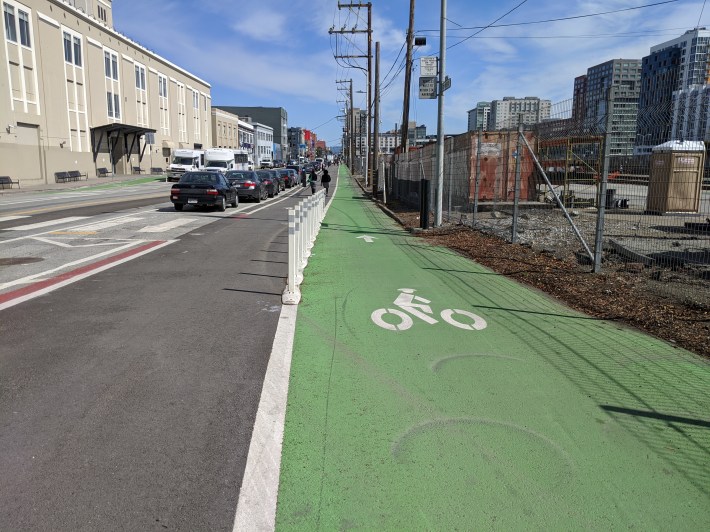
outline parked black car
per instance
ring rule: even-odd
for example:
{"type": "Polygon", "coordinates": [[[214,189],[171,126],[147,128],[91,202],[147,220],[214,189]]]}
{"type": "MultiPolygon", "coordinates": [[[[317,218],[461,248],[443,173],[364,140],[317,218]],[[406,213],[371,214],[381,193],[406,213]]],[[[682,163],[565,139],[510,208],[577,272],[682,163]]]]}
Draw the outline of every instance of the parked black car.
{"type": "Polygon", "coordinates": [[[280,174],[278,170],[274,169],[270,169],[272,170],[268,170],[271,172],[272,178],[278,182],[278,191],[277,193],[286,189],[286,181],[285,177],[280,174]]]}
{"type": "Polygon", "coordinates": [[[172,186],[170,197],[175,209],[180,212],[185,205],[202,206],[216,206],[218,210],[223,212],[226,208],[227,203],[236,208],[238,204],[238,193],[236,188],[232,186],[225,176],[220,171],[194,171],[184,173],[178,182],[172,186]]]}
{"type": "Polygon", "coordinates": [[[278,195],[280,188],[280,184],[277,176],[276,179],[271,170],[257,170],[256,172],[260,179],[265,183],[268,197],[273,197],[278,195]]]}
{"type": "Polygon", "coordinates": [[[281,168],[277,170],[284,179],[286,188],[290,188],[294,186],[298,180],[296,171],[292,169],[285,168],[281,168]]]}
{"type": "Polygon", "coordinates": [[[267,198],[268,194],[267,186],[255,171],[234,171],[228,171],[225,175],[231,184],[237,189],[239,197],[253,199],[258,203],[267,198]]]}

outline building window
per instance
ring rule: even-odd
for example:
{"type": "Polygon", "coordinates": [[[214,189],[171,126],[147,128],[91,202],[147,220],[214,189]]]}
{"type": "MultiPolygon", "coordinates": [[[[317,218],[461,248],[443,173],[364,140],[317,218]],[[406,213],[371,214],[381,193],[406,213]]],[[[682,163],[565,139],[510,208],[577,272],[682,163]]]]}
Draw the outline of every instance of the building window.
{"type": "Polygon", "coordinates": [[[14,8],[6,3],[4,3],[3,6],[4,15],[5,31],[6,36],[7,40],[17,43],[16,29],[15,20],[15,13],[14,8]]]}
{"type": "Polygon", "coordinates": [[[30,33],[29,14],[21,10],[18,10],[19,18],[20,41],[22,45],[27,47],[31,47],[31,38],[30,33]]]}
{"type": "Polygon", "coordinates": [[[159,98],[160,122],[161,132],[166,135],[170,135],[169,116],[168,84],[168,78],[162,74],[158,74],[159,88],[159,98]]]}
{"type": "Polygon", "coordinates": [[[113,94],[114,98],[114,116],[116,119],[120,119],[120,102],[119,95],[116,93],[113,94]]]}
{"type": "Polygon", "coordinates": [[[82,65],[81,39],[75,36],[73,39],[74,61],[74,64],[79,67],[83,66],[82,65]]]}
{"type": "Polygon", "coordinates": [[[118,81],[118,57],[116,53],[106,51],[104,52],[105,64],[105,77],[118,81]]]}
{"type": "Polygon", "coordinates": [[[145,68],[141,66],[136,65],[135,70],[136,88],[143,91],[146,89],[145,72],[145,68]]]}
{"type": "Polygon", "coordinates": [[[108,116],[112,118],[114,117],[113,110],[113,93],[109,91],[107,93],[107,108],[108,116]]]}
{"type": "Polygon", "coordinates": [[[65,32],[63,38],[64,36],[64,49],[65,61],[69,63],[73,63],[72,48],[72,38],[70,34],[65,32]]]}
{"type": "Polygon", "coordinates": [[[98,18],[104,22],[107,22],[107,13],[105,8],[101,6],[97,7],[98,18]]]}
{"type": "Polygon", "coordinates": [[[65,62],[81,67],[82,65],[81,38],[73,36],[67,32],[63,32],[65,62]]]}

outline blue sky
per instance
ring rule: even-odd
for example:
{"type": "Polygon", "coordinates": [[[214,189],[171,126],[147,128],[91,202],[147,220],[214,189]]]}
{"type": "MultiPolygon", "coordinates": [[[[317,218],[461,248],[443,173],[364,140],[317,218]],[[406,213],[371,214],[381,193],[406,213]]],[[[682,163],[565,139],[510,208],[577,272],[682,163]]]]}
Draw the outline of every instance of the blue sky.
{"type": "MultiPolygon", "coordinates": [[[[154,0],[140,3],[140,17],[135,17],[136,0],[114,0],[113,7],[115,29],[212,84],[214,105],[281,106],[287,110],[289,125],[312,129],[330,145],[339,145],[342,125],[335,117],[342,113],[344,96],[337,91],[336,79],[354,79],[354,91],[365,91],[365,71],[336,62],[333,56],[366,54],[367,42],[364,33],[347,39],[329,35],[329,28],[367,28],[367,10],[338,9],[338,0],[154,0]]],[[[467,113],[478,101],[500,99],[505,96],[538,96],[556,103],[572,98],[573,79],[591,66],[616,58],[640,58],[649,53],[649,47],[674,38],[697,25],[710,25],[710,6],[704,10],[703,1],[678,0],[649,7],[628,9],[658,3],[664,0],[599,0],[581,1],[559,0],[448,0],[446,69],[453,82],[446,94],[445,133],[458,133],[467,130],[467,113]],[[579,18],[539,23],[534,22],[567,17],[579,18]],[[474,28],[487,25],[494,23],[503,27],[474,28]],[[617,12],[596,16],[583,16],[610,11],[617,12]]],[[[409,0],[372,0],[373,42],[381,41],[381,84],[383,88],[381,130],[389,130],[401,122],[403,90],[403,48],[408,22],[409,0]]],[[[416,0],[415,34],[427,37],[427,46],[415,49],[415,58],[438,54],[441,0],[416,0]]],[[[436,133],[437,100],[419,100],[413,91],[410,119],[427,125],[428,134],[436,133]]],[[[365,95],[355,92],[355,106],[364,107],[365,95]]],[[[418,60],[414,62],[413,89],[417,86],[418,60]]],[[[349,60],[364,68],[366,60],[349,60]]]]}

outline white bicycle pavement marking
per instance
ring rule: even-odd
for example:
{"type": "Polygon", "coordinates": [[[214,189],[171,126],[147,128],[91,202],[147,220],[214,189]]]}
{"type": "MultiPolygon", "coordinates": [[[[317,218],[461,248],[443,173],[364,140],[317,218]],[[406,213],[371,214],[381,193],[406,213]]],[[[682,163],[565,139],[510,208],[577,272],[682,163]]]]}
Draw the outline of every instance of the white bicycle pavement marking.
{"type": "MultiPolygon", "coordinates": [[[[413,295],[416,289],[404,288],[398,290],[400,293],[393,304],[401,309],[385,308],[376,309],[371,314],[371,320],[380,327],[392,331],[406,331],[415,324],[411,316],[415,317],[431,325],[438,323],[436,319],[432,317],[433,311],[430,305],[431,301],[422,297],[413,295]],[[396,316],[399,320],[398,324],[388,323],[382,318],[386,315],[396,316]]],[[[445,309],[440,312],[440,317],[447,323],[455,327],[468,331],[481,330],[487,327],[487,321],[476,314],[465,310],[455,309],[445,309]],[[456,314],[467,318],[473,323],[463,323],[454,318],[456,314]]]]}

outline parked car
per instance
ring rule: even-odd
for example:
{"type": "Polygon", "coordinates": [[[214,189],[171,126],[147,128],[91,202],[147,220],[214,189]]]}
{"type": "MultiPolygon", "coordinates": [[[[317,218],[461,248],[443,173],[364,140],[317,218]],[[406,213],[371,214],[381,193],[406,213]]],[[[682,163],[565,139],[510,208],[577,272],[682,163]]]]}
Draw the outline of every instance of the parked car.
{"type": "Polygon", "coordinates": [[[236,208],[238,204],[238,193],[236,188],[232,186],[223,173],[216,171],[194,171],[184,173],[178,182],[172,186],[170,197],[176,211],[181,211],[185,205],[200,206],[216,206],[218,210],[223,212],[226,208],[227,203],[236,208]]]}
{"type": "Polygon", "coordinates": [[[230,183],[236,188],[240,198],[253,199],[258,203],[267,198],[268,194],[267,186],[255,171],[231,171],[224,174],[230,183]]]}
{"type": "Polygon", "coordinates": [[[278,170],[272,169],[273,170],[269,170],[272,174],[273,178],[278,182],[278,187],[279,185],[278,191],[282,191],[286,189],[286,178],[280,174],[278,170]]]}
{"type": "Polygon", "coordinates": [[[280,186],[278,176],[274,178],[273,171],[269,170],[258,170],[256,172],[259,178],[265,183],[268,197],[273,197],[279,194],[280,186]]]}
{"type": "Polygon", "coordinates": [[[269,169],[274,168],[274,164],[271,158],[269,157],[262,157],[260,161],[260,165],[262,169],[269,169]]]}
{"type": "Polygon", "coordinates": [[[280,160],[275,160],[274,159],[273,164],[275,168],[279,168],[285,166],[285,165],[284,161],[279,159],[280,160]]]}
{"type": "Polygon", "coordinates": [[[298,179],[296,171],[292,169],[282,168],[277,170],[284,179],[286,188],[290,188],[294,186],[298,179]]]}

